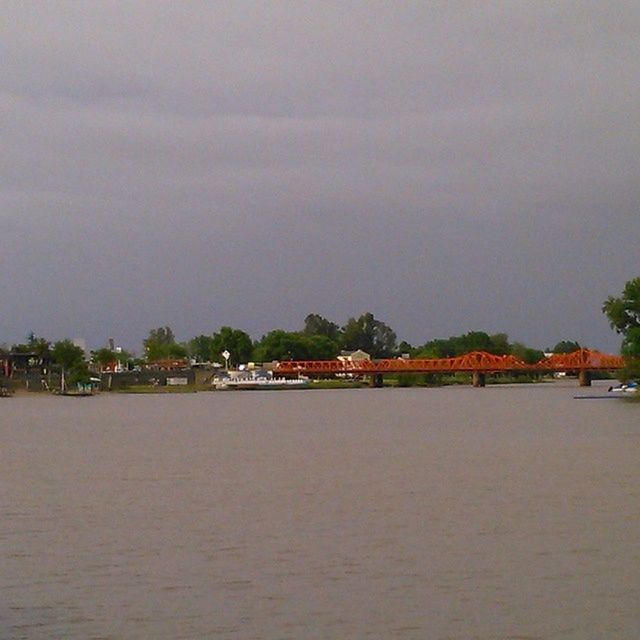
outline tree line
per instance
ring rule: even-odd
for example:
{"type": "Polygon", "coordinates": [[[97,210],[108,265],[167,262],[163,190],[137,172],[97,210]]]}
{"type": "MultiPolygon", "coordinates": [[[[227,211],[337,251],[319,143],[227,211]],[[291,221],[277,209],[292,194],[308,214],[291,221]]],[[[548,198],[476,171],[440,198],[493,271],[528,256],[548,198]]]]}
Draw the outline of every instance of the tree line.
{"type": "MultiPolygon", "coordinates": [[[[362,350],[374,358],[410,357],[415,358],[434,358],[453,357],[478,350],[500,355],[512,354],[528,362],[535,362],[543,357],[543,352],[517,342],[509,342],[508,335],[501,333],[492,335],[481,331],[472,331],[463,335],[429,341],[422,345],[414,346],[405,341],[398,342],[395,330],[368,311],[357,318],[351,318],[342,326],[316,313],[308,314],[299,331],[271,330],[255,342],[249,334],[241,329],[225,326],[209,335],[202,334],[183,342],[177,340],[171,327],[165,326],[152,329],[144,340],[142,356],[138,358],[126,351],[103,347],[92,352],[92,362],[104,366],[118,361],[131,367],[144,362],[187,359],[202,363],[223,363],[223,352],[229,352],[228,362],[232,366],[249,362],[269,362],[275,360],[315,360],[334,359],[342,352],[362,350]]],[[[25,343],[13,345],[12,351],[36,354],[39,359],[49,360],[69,369],[80,368],[84,360],[83,351],[68,340],[52,343],[31,333],[25,343]]],[[[581,347],[576,341],[562,341],[552,349],[557,352],[571,352],[581,347]]]]}
{"type": "MultiPolygon", "coordinates": [[[[386,358],[406,356],[413,358],[437,358],[454,357],[473,351],[484,351],[497,355],[513,355],[528,363],[534,363],[543,358],[544,352],[518,342],[510,342],[507,333],[490,334],[483,331],[474,331],[444,339],[433,339],[421,345],[412,345],[405,341],[398,342],[395,330],[368,311],[356,318],[352,317],[342,326],[316,313],[307,314],[302,327],[298,331],[272,330],[255,341],[242,329],[225,326],[209,335],[198,335],[185,342],[178,342],[170,326],[152,329],[143,343],[143,355],[139,359],[125,351],[102,348],[92,352],[92,360],[99,365],[107,365],[116,361],[133,366],[142,362],[187,358],[204,363],[223,362],[223,352],[229,352],[228,362],[232,366],[249,362],[267,362],[275,360],[314,360],[333,359],[343,351],[363,350],[373,358],[386,358]]],[[[640,371],[629,367],[640,367],[640,276],[626,283],[621,297],[610,296],[604,303],[602,310],[607,316],[613,329],[623,336],[622,352],[629,360],[628,375],[640,376],[640,371]]],[[[32,353],[42,360],[47,359],[62,368],[84,376],[87,371],[83,350],[67,340],[52,343],[31,333],[26,342],[10,347],[13,352],[32,353]]],[[[570,353],[582,347],[577,341],[563,340],[547,350],[557,353],[570,353]]]]}
{"type": "MultiPolygon", "coordinates": [[[[315,312],[305,318],[303,327],[297,331],[273,330],[263,335],[260,340],[253,342],[248,334],[242,330],[224,326],[211,335],[200,335],[184,343],[177,343],[169,326],[151,330],[143,345],[146,359],[153,360],[189,357],[199,362],[220,362],[222,353],[227,350],[231,366],[248,362],[267,362],[275,360],[318,360],[333,359],[343,352],[364,351],[375,359],[407,356],[414,358],[433,358],[454,357],[472,351],[480,350],[499,355],[512,354],[528,362],[535,362],[544,357],[544,353],[518,342],[510,343],[507,334],[490,335],[481,331],[475,331],[445,339],[432,340],[422,345],[414,346],[405,341],[398,343],[395,331],[383,321],[377,319],[369,311],[356,318],[350,318],[343,327],[315,312]]],[[[562,341],[553,348],[557,352],[570,352],[580,348],[579,343],[572,341],[562,341]]]]}

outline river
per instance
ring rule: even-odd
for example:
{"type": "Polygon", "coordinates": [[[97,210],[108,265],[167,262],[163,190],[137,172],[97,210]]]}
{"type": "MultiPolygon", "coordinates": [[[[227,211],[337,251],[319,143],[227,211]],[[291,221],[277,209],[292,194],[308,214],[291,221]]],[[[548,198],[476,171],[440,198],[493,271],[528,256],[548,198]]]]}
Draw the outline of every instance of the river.
{"type": "Polygon", "coordinates": [[[92,398],[33,396],[0,400],[0,639],[168,639],[440,639],[444,640],[635,639],[640,638],[640,406],[619,400],[575,400],[573,395],[606,391],[600,386],[587,391],[568,382],[510,387],[224,392],[177,395],[103,395],[92,398]]]}

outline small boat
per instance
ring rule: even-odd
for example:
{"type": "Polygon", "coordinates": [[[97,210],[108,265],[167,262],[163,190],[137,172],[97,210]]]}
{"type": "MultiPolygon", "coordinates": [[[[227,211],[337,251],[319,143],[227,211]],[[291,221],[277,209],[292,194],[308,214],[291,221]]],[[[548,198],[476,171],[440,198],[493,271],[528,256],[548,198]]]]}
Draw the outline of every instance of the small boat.
{"type": "Polygon", "coordinates": [[[96,379],[92,378],[89,383],[77,383],[75,387],[69,387],[64,383],[64,379],[60,390],[53,391],[56,395],[78,397],[87,397],[96,395],[96,389],[94,385],[96,379]]]}
{"type": "Polygon", "coordinates": [[[70,389],[68,390],[62,391],[58,394],[64,396],[79,397],[87,397],[96,395],[93,390],[83,389],[70,389]]]}
{"type": "Polygon", "coordinates": [[[629,382],[627,383],[609,387],[608,391],[614,393],[636,393],[638,390],[638,382],[629,382]]]}
{"type": "Polygon", "coordinates": [[[10,397],[13,395],[13,391],[9,388],[4,386],[0,386],[0,397],[10,397]]]}

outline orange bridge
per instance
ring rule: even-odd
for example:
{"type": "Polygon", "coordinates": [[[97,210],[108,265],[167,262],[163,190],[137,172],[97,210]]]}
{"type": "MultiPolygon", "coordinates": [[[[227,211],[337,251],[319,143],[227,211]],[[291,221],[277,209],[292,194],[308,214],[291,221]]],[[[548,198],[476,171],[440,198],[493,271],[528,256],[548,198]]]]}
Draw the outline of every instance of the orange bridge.
{"type": "Polygon", "coordinates": [[[487,374],[518,372],[542,373],[549,372],[574,372],[579,375],[580,385],[590,385],[591,372],[620,370],[624,365],[622,357],[585,349],[567,354],[555,354],[530,365],[511,355],[500,356],[484,352],[472,352],[457,357],[433,359],[387,359],[354,361],[340,360],[288,361],[279,362],[274,372],[281,375],[303,375],[319,377],[339,374],[362,375],[371,376],[375,384],[382,384],[382,375],[396,373],[418,373],[449,374],[461,372],[473,374],[475,386],[484,386],[484,379],[487,374]]]}

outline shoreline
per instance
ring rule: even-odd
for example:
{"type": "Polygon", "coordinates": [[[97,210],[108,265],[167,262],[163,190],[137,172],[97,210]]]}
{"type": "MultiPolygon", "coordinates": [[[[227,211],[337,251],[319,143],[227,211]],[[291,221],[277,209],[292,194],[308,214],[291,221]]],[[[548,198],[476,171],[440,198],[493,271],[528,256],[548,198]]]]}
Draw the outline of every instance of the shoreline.
{"type": "MultiPolygon", "coordinates": [[[[105,395],[182,395],[187,394],[237,391],[237,389],[218,389],[209,385],[184,385],[168,386],[136,385],[124,388],[108,390],[97,390],[92,396],[105,395]]],[[[285,388],[267,389],[271,391],[334,390],[363,389],[374,388],[365,382],[326,379],[314,381],[304,389],[289,389],[285,388]]],[[[462,380],[449,380],[441,384],[428,384],[424,382],[405,384],[398,380],[388,380],[382,388],[389,389],[441,389],[451,387],[472,387],[470,381],[462,380]]],[[[554,379],[524,380],[503,379],[505,380],[487,380],[487,387],[517,386],[528,385],[552,385],[562,382],[554,379]]],[[[12,388],[10,397],[24,398],[28,397],[41,398],[61,395],[50,391],[42,390],[29,390],[19,387],[12,388]]],[[[629,394],[623,398],[630,401],[640,401],[640,395],[629,394]]]]}

